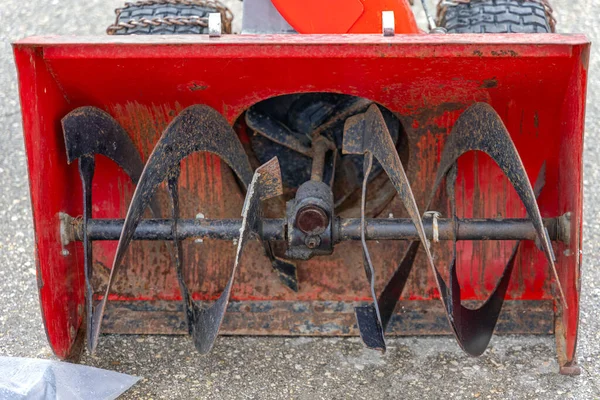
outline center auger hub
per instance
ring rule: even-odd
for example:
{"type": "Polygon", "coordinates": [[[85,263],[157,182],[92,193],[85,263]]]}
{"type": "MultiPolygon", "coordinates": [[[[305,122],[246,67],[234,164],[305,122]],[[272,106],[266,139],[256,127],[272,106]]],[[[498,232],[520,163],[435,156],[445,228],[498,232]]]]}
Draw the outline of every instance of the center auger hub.
{"type": "Polygon", "coordinates": [[[296,198],[287,202],[287,225],[288,247],[285,254],[290,259],[306,260],[317,255],[327,255],[333,253],[333,229],[334,209],[333,194],[330,187],[322,182],[311,180],[301,185],[296,194],[296,198]]]}
{"type": "Polygon", "coordinates": [[[516,149],[500,118],[488,104],[478,103],[466,109],[458,119],[444,147],[428,201],[423,209],[419,209],[404,169],[402,156],[404,149],[399,120],[387,110],[366,100],[342,96],[309,101],[297,95],[285,112],[261,103],[245,112],[245,123],[255,133],[250,139],[259,167],[253,171],[248,155],[237,134],[220,114],[210,107],[199,105],[186,108],[169,124],[144,165],[123,128],[108,114],[96,108],[84,107],[70,113],[62,120],[69,163],[78,158],[84,194],[84,214],[82,219],[62,215],[62,242],[83,241],[85,250],[88,347],[93,351],[97,344],[106,303],[126,251],[132,240],[164,240],[173,242],[172,250],[188,328],[198,350],[204,354],[212,348],[225,315],[243,250],[250,239],[258,239],[282,283],[296,292],[299,287],[297,268],[292,261],[333,254],[336,243],[361,240],[364,267],[372,300],[370,304],[355,309],[358,328],[366,347],[385,351],[384,333],[421,245],[434,277],[448,320],[461,347],[471,355],[480,355],[487,347],[501,310],[521,240],[534,240],[546,257],[562,300],[564,296],[554,265],[551,241],[570,241],[569,214],[542,219],[536,201],[544,182],[544,168],[540,171],[536,184],[532,187],[516,149]],[[180,219],[178,182],[182,160],[194,152],[210,152],[220,157],[232,170],[246,193],[241,219],[180,219]],[[494,160],[512,184],[527,211],[528,219],[458,219],[456,211],[455,186],[458,158],[470,151],[484,152],[494,160]],[[476,309],[463,307],[456,271],[456,243],[461,240],[516,240],[502,275],[488,300],[476,309]],[[184,258],[181,242],[189,238],[237,241],[236,258],[225,289],[207,308],[199,306],[190,292],[183,272],[184,258]],[[94,219],[91,212],[92,198],[91,187],[97,153],[118,163],[137,185],[125,219],[94,219]],[[397,270],[380,294],[375,287],[375,267],[369,252],[368,241],[402,240],[411,242],[397,270]],[[92,284],[92,242],[103,240],[119,240],[104,296],[95,296],[92,284]],[[380,176],[386,176],[384,181],[405,207],[409,218],[376,218],[391,197],[384,190],[380,196],[369,196],[369,191],[383,187],[380,176]],[[433,260],[432,249],[440,241],[452,242],[454,257],[445,265],[448,275],[440,273],[443,260],[433,260]],[[264,219],[262,203],[281,196],[286,200],[285,215],[264,219]],[[162,182],[167,182],[170,204],[170,218],[159,218],[161,211],[155,196],[162,182]],[[439,189],[444,187],[452,214],[445,217],[430,209],[439,189]],[[148,208],[155,218],[142,218],[148,208]],[[379,205],[369,209],[371,200],[379,205]]]}

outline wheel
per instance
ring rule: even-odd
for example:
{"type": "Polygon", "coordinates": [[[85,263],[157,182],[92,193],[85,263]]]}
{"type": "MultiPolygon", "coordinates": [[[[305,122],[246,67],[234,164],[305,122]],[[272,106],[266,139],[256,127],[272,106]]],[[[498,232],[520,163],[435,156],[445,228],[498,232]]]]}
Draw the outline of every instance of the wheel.
{"type": "Polygon", "coordinates": [[[555,31],[555,20],[552,14],[552,9],[547,0],[441,0],[438,9],[438,25],[447,29],[448,33],[547,33],[555,31]]]}
{"type": "Polygon", "coordinates": [[[111,35],[129,35],[133,34],[154,35],[197,34],[208,34],[208,13],[221,13],[222,24],[225,33],[231,33],[231,22],[233,18],[231,11],[218,1],[212,0],[144,0],[131,3],[126,3],[124,7],[116,9],[116,23],[107,28],[107,33],[111,35]]]}

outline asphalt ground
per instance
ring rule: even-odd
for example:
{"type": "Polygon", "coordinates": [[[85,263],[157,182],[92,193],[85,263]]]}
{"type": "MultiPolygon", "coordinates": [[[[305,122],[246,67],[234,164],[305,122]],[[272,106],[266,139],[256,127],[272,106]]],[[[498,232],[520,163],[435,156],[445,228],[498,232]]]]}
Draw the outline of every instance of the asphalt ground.
{"type": "MultiPolygon", "coordinates": [[[[384,355],[365,350],[358,339],[275,338],[219,337],[216,349],[207,357],[197,356],[189,339],[180,337],[108,335],[104,337],[96,356],[84,356],[83,363],[143,377],[124,397],[131,398],[282,399],[476,398],[485,399],[600,399],[600,198],[597,183],[600,179],[600,110],[598,104],[600,89],[600,60],[595,47],[591,59],[586,128],[585,157],[585,190],[584,255],[581,312],[581,328],[578,352],[583,374],[578,377],[560,376],[555,358],[555,345],[552,337],[494,337],[489,350],[480,358],[468,358],[451,337],[388,339],[389,351],[384,355]]],[[[34,34],[104,34],[104,28],[113,21],[113,9],[123,3],[119,0],[4,0],[0,7],[0,356],[53,358],[45,337],[39,310],[34,267],[32,222],[16,78],[10,42],[34,34]]],[[[594,41],[600,38],[600,0],[553,0],[560,32],[584,32],[594,41]]],[[[234,14],[241,16],[241,2],[230,0],[234,14]]],[[[239,30],[239,17],[233,28],[239,30]]]]}

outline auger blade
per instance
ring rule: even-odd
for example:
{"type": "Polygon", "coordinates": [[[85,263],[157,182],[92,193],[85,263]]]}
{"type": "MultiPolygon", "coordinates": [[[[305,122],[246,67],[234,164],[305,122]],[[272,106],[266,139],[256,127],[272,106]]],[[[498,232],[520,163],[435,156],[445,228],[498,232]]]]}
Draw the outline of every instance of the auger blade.
{"type": "MultiPolygon", "coordinates": [[[[364,154],[369,153],[378,160],[390,179],[416,228],[419,236],[427,254],[430,264],[434,269],[432,258],[419,211],[407,177],[387,126],[385,120],[378,107],[372,104],[365,113],[356,115],[347,120],[344,127],[343,150],[344,154],[364,154]]],[[[379,329],[383,330],[383,325],[378,311],[379,329]]],[[[371,327],[368,331],[374,331],[376,327],[371,327]]],[[[378,303],[375,298],[374,305],[378,303]]]]}
{"type": "MultiPolygon", "coordinates": [[[[536,180],[535,190],[531,185],[519,155],[501,119],[491,106],[484,103],[477,103],[469,108],[460,116],[447,140],[429,202],[430,205],[444,177],[448,180],[446,185],[453,214],[455,214],[455,202],[454,189],[456,177],[455,169],[458,158],[469,151],[482,151],[489,155],[497,164],[512,184],[525,206],[529,217],[533,223],[547,258],[553,268],[561,296],[563,292],[554,267],[554,258],[546,231],[538,208],[536,199],[543,187],[545,180],[545,164],[541,169],[536,180]]],[[[455,256],[450,266],[450,283],[449,288],[437,270],[435,271],[436,279],[441,288],[440,292],[442,296],[449,315],[452,327],[462,348],[470,355],[477,356],[484,352],[491,338],[502,308],[516,257],[520,245],[520,241],[515,247],[498,283],[486,302],[479,309],[471,310],[461,305],[460,287],[456,273],[455,256]]],[[[456,256],[456,241],[454,241],[454,253],[456,256]]]]}
{"type": "Polygon", "coordinates": [[[430,204],[437,189],[447,173],[456,162],[460,156],[470,151],[480,151],[486,153],[493,159],[509,180],[526,208],[528,216],[532,221],[543,249],[554,275],[563,305],[568,307],[555,265],[555,258],[547,231],[544,226],[540,211],[537,205],[536,197],[520,157],[514,144],[500,117],[491,106],[485,103],[476,103],[464,112],[458,119],[445,145],[429,204],[430,204]]]}
{"type": "MultiPolygon", "coordinates": [[[[79,160],[79,172],[82,183],[84,204],[83,209],[83,231],[85,288],[86,306],[86,339],[88,350],[92,349],[93,335],[93,324],[95,311],[93,301],[93,288],[91,282],[93,277],[92,254],[92,243],[87,236],[87,224],[92,215],[92,182],[95,170],[95,155],[100,154],[106,156],[122,168],[130,178],[134,184],[138,183],[143,170],[143,162],[135,146],[125,131],[114,118],[104,111],[94,107],[83,107],[73,110],[61,120],[68,162],[79,160]]],[[[159,216],[159,208],[157,203],[150,204],[154,214],[159,216]]]]}
{"type": "Polygon", "coordinates": [[[281,257],[276,256],[270,243],[266,242],[263,242],[267,256],[270,260],[273,268],[278,275],[280,282],[293,291],[298,293],[299,288],[297,268],[296,264],[281,257]]]}
{"type": "MultiPolygon", "coordinates": [[[[453,328],[460,339],[461,346],[469,355],[478,356],[484,353],[491,339],[502,309],[521,242],[519,240],[514,246],[510,257],[495,288],[483,305],[476,309],[465,308],[461,303],[461,290],[456,269],[456,259],[454,255],[450,268],[450,289],[439,275],[435,277],[440,280],[443,289],[442,293],[449,297],[447,304],[453,304],[449,312],[452,316],[453,328]]],[[[446,186],[451,204],[452,214],[456,213],[454,188],[456,181],[456,171],[454,166],[450,171],[446,186]]],[[[534,189],[535,196],[538,197],[545,183],[545,163],[539,172],[534,189]]],[[[456,256],[456,241],[454,241],[454,253],[456,256]]]]}
{"type": "Polygon", "coordinates": [[[343,150],[344,154],[363,154],[368,151],[379,161],[391,181],[416,228],[429,258],[432,258],[419,211],[407,177],[383,116],[377,105],[371,105],[365,113],[353,116],[346,121],[344,132],[343,150]]]}
{"type": "Polygon", "coordinates": [[[236,272],[238,268],[244,248],[253,235],[258,236],[261,229],[261,201],[281,195],[283,192],[279,164],[277,158],[273,159],[260,167],[256,170],[245,199],[242,215],[243,220],[238,243],[234,265],[228,283],[219,298],[208,309],[200,309],[193,305],[194,322],[192,329],[192,336],[197,350],[202,354],[206,354],[212,349],[224,317],[229,300],[236,272]]]}
{"type": "MultiPolygon", "coordinates": [[[[468,352],[470,349],[460,335],[461,331],[455,324],[453,310],[455,303],[455,299],[442,278],[434,264],[429,242],[426,237],[419,211],[407,178],[397,152],[393,145],[388,131],[380,111],[376,106],[372,106],[363,114],[350,118],[346,124],[344,139],[344,152],[354,154],[363,153],[369,151],[378,159],[395,187],[417,230],[420,240],[423,244],[428,263],[434,274],[448,320],[453,329],[453,333],[463,349],[468,352]]],[[[397,272],[393,278],[398,286],[386,286],[386,308],[384,314],[386,318],[385,326],[389,321],[392,311],[388,308],[395,305],[395,301],[389,297],[392,293],[400,293],[409,273],[403,274],[397,272]]],[[[411,244],[407,253],[408,259],[416,256],[417,248],[411,244]]],[[[446,175],[456,160],[452,161],[444,171],[442,177],[446,175]]],[[[413,263],[404,261],[400,265],[404,267],[411,267],[413,263]]],[[[437,185],[442,179],[436,179],[437,185]]],[[[433,194],[438,189],[436,185],[433,194]]]]}
{"type": "Polygon", "coordinates": [[[375,284],[375,271],[368,248],[366,240],[366,219],[365,212],[368,180],[373,164],[373,154],[367,151],[364,155],[364,177],[362,186],[361,205],[361,242],[363,250],[363,263],[366,275],[369,282],[371,294],[373,300],[372,304],[356,308],[355,311],[360,334],[364,344],[369,348],[378,350],[385,352],[386,348],[383,325],[377,300],[375,284]]]}
{"type": "Polygon", "coordinates": [[[473,356],[478,356],[484,353],[491,339],[500,314],[520,246],[520,241],[514,247],[510,258],[495,289],[482,306],[477,309],[468,309],[461,304],[461,291],[456,269],[456,261],[454,257],[450,270],[450,290],[439,274],[435,277],[442,282],[442,289],[441,293],[449,298],[447,304],[453,304],[449,312],[452,317],[452,326],[459,338],[459,344],[464,351],[473,356]]]}
{"type": "Polygon", "coordinates": [[[92,241],[88,239],[87,230],[87,225],[92,216],[92,182],[95,169],[95,161],[93,156],[85,155],[80,158],[78,167],[83,190],[83,197],[84,201],[83,210],[83,217],[84,233],[83,237],[84,255],[85,298],[86,308],[86,345],[89,352],[91,349],[91,340],[92,324],[94,312],[93,295],[94,293],[92,284],[93,272],[93,254],[92,241]]]}
{"type": "Polygon", "coordinates": [[[420,242],[417,241],[411,242],[395,272],[389,280],[378,298],[378,302],[380,309],[383,330],[386,331],[397,304],[401,296],[415,261],[420,244],[420,242]]]}
{"type": "Polygon", "coordinates": [[[192,335],[193,307],[193,303],[192,298],[185,282],[183,270],[183,250],[181,245],[181,241],[178,236],[178,224],[180,215],[178,182],[181,170],[179,163],[178,165],[170,170],[167,178],[169,193],[171,201],[171,209],[172,223],[171,227],[173,234],[173,244],[172,255],[176,271],[177,278],[181,293],[184,307],[184,313],[188,327],[188,333],[192,335]]]}
{"type": "Polygon", "coordinates": [[[120,166],[129,176],[136,185],[145,167],[135,146],[125,131],[117,121],[104,111],[95,107],[79,107],[68,114],[61,120],[67,154],[67,159],[69,163],[86,155],[91,156],[98,154],[108,157],[120,166]]]}
{"type": "Polygon", "coordinates": [[[216,154],[230,166],[245,188],[251,180],[252,174],[249,161],[237,136],[224,118],[215,110],[205,105],[195,105],[185,109],[171,122],[163,134],[149,158],[144,168],[135,191],[125,220],[104,296],[92,322],[92,350],[96,347],[100,332],[102,319],[114,279],[143,214],[161,183],[171,175],[174,169],[178,169],[181,161],[186,157],[195,152],[204,151],[216,154]]]}
{"type": "MultiPolygon", "coordinates": [[[[130,178],[133,183],[137,186],[145,165],[137,149],[125,130],[110,114],[96,107],[87,106],[75,109],[65,116],[61,121],[67,155],[67,160],[70,165],[76,158],[80,160],[84,157],[93,157],[97,154],[103,155],[117,164],[130,178]]],[[[160,204],[152,198],[149,206],[153,215],[157,217],[160,215],[160,204]]]]}
{"type": "MultiPolygon", "coordinates": [[[[429,202],[429,206],[443,179],[447,180],[446,185],[453,214],[455,214],[454,188],[456,179],[456,162],[461,155],[472,150],[484,151],[492,157],[511,181],[518,180],[526,183],[533,195],[533,201],[536,209],[535,199],[540,194],[545,182],[545,163],[540,169],[534,188],[529,187],[529,181],[511,140],[499,117],[489,106],[476,104],[460,117],[448,139],[429,202]],[[475,139],[468,138],[476,135],[475,139]]],[[[446,284],[438,270],[433,269],[450,324],[460,346],[470,355],[477,356],[484,352],[491,338],[502,308],[520,245],[519,241],[514,247],[509,260],[494,290],[483,305],[477,309],[469,309],[461,305],[461,293],[456,272],[455,255],[450,265],[450,285],[446,284]]],[[[413,241],[395,273],[389,281],[379,300],[385,326],[393,312],[415,259],[419,243],[413,241]]],[[[456,254],[456,241],[454,241],[454,254],[456,254]]]]}
{"type": "MultiPolygon", "coordinates": [[[[263,113],[251,107],[246,113],[246,122],[249,127],[263,136],[276,143],[309,157],[313,156],[310,147],[310,138],[291,131],[285,126],[263,113]]],[[[273,269],[277,274],[280,282],[293,291],[298,292],[299,288],[296,264],[281,257],[276,256],[273,248],[270,243],[263,243],[266,256],[269,258],[273,269]]]]}

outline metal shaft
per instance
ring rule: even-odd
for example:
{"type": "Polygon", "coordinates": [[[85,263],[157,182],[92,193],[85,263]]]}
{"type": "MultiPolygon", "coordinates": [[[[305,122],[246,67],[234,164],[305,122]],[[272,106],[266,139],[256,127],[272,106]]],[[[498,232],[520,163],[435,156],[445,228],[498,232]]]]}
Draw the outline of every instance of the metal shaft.
{"type": "Polygon", "coordinates": [[[318,137],[313,143],[312,150],[312,156],[313,158],[312,163],[311,176],[311,180],[321,182],[323,178],[323,176],[325,165],[325,159],[327,151],[334,149],[333,145],[326,139],[322,137],[318,137]]]}
{"type": "MultiPolygon", "coordinates": [[[[456,240],[535,240],[537,236],[533,224],[528,219],[459,219],[455,222],[451,219],[438,219],[438,235],[440,240],[453,240],[456,230],[457,234],[456,240]],[[454,223],[458,224],[455,230],[454,223]]],[[[201,220],[180,220],[177,224],[177,237],[181,240],[189,238],[198,238],[222,240],[233,240],[238,238],[242,219],[225,219],[217,220],[203,219],[201,220]]],[[[410,219],[367,219],[366,240],[419,240],[416,228],[410,219]]],[[[133,240],[173,240],[172,221],[168,219],[148,219],[140,222],[133,236],[133,240]]],[[[88,223],[88,238],[93,241],[110,240],[118,240],[124,223],[123,219],[90,219],[88,223]]],[[[337,219],[334,224],[334,238],[336,242],[361,239],[360,228],[360,219],[337,219]]],[[[285,241],[285,219],[264,219],[262,223],[261,238],[266,241],[285,241]]],[[[79,219],[63,218],[60,223],[70,225],[63,230],[69,233],[66,241],[81,241],[83,237],[83,225],[79,219]]],[[[559,225],[566,220],[559,218],[549,218],[544,220],[551,241],[561,240],[559,225]]],[[[424,219],[423,224],[428,238],[433,239],[433,219],[424,219]]]]}

